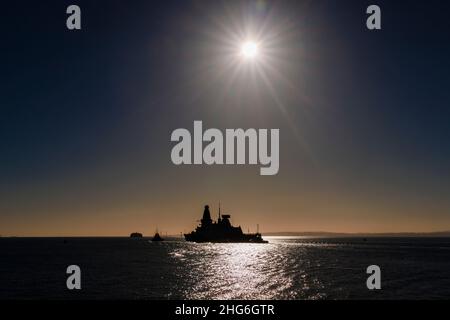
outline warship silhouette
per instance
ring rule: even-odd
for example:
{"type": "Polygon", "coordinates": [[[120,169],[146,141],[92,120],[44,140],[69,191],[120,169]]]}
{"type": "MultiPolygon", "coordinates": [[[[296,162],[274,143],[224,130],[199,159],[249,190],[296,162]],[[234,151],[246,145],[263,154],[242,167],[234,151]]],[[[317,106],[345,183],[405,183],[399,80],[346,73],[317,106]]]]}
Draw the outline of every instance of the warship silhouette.
{"type": "Polygon", "coordinates": [[[240,226],[236,227],[232,226],[230,220],[230,215],[221,215],[219,204],[219,216],[217,222],[212,221],[208,205],[206,205],[204,209],[203,216],[201,220],[201,223],[195,230],[188,234],[184,234],[186,241],[197,242],[235,243],[268,243],[268,241],[263,240],[261,235],[259,232],[252,234],[244,234],[240,226]]]}

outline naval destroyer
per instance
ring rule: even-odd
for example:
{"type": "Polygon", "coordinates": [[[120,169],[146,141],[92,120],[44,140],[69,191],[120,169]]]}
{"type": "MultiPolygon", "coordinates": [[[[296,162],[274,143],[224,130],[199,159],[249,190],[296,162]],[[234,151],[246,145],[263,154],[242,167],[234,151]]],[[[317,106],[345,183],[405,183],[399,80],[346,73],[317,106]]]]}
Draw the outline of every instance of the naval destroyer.
{"type": "Polygon", "coordinates": [[[264,240],[259,232],[251,234],[244,234],[240,226],[236,227],[232,226],[230,220],[230,215],[221,215],[219,205],[219,216],[217,221],[212,221],[208,204],[204,209],[203,216],[201,220],[201,224],[193,231],[187,234],[184,234],[186,241],[197,242],[237,243],[267,243],[269,242],[264,240]]]}

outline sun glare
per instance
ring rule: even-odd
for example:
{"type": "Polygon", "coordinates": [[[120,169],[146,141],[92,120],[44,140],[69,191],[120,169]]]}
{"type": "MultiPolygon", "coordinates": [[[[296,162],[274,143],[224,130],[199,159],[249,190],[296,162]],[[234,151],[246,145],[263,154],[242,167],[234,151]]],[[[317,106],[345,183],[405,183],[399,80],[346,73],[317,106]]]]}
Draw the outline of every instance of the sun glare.
{"type": "Polygon", "coordinates": [[[251,41],[249,41],[244,43],[243,43],[241,47],[241,54],[246,58],[254,58],[257,56],[258,52],[258,47],[256,43],[251,41]]]}

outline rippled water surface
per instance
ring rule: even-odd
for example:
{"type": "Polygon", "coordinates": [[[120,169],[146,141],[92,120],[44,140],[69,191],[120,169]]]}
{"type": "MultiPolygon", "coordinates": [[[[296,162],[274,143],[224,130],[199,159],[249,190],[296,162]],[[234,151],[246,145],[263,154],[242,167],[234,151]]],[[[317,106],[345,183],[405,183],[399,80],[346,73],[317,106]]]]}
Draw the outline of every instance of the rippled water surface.
{"type": "Polygon", "coordinates": [[[8,238],[0,239],[0,298],[115,299],[419,299],[450,298],[450,239],[386,238],[318,239],[298,238],[266,237],[270,244],[194,244],[175,239],[159,243],[153,243],[147,239],[107,238],[46,238],[34,239],[8,238]],[[80,265],[82,272],[82,291],[68,291],[66,287],[66,267],[72,264],[80,265]],[[369,291],[366,286],[366,267],[373,264],[380,265],[382,272],[382,291],[369,291]]]}

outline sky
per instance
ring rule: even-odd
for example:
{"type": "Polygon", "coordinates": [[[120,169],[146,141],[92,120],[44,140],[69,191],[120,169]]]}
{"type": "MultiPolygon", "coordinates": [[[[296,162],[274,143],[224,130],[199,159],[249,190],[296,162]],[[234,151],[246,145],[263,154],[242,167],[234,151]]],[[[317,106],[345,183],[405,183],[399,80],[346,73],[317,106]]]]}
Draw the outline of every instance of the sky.
{"type": "Polygon", "coordinates": [[[366,232],[422,232],[450,230],[450,83],[448,3],[443,1],[375,1],[382,9],[382,30],[370,31],[366,28],[366,9],[374,1],[166,1],[75,1],[82,11],[82,30],[69,32],[66,27],[66,8],[73,2],[56,0],[24,3],[3,3],[1,10],[2,61],[0,107],[0,234],[4,236],[118,236],[138,231],[150,236],[157,227],[162,233],[178,234],[192,230],[200,220],[204,204],[209,204],[214,218],[221,202],[222,212],[231,214],[232,223],[254,232],[258,223],[262,232],[293,231],[366,232]],[[179,127],[192,131],[194,120],[202,120],[204,128],[280,128],[280,170],[276,176],[260,176],[258,166],[245,165],[213,166],[175,166],[171,160],[171,133],[179,127]],[[244,40],[257,37],[266,52],[257,65],[230,59],[244,40]]]}

